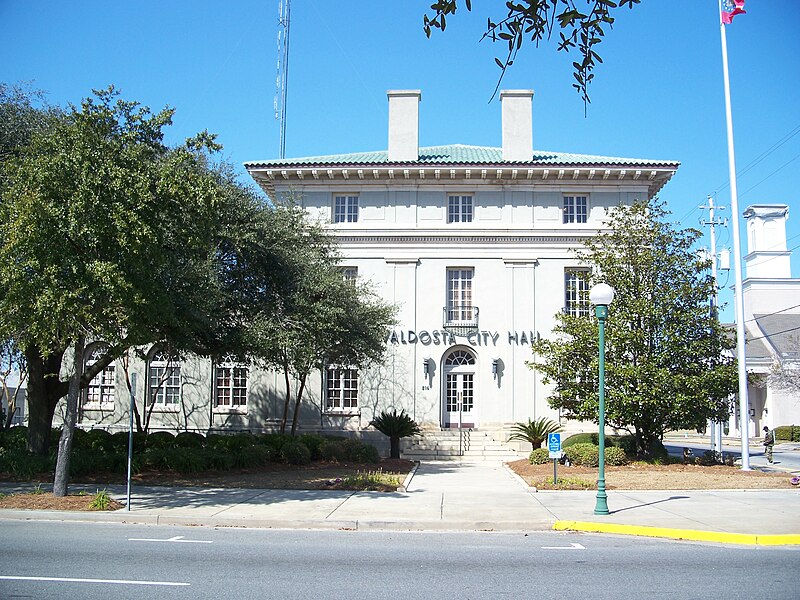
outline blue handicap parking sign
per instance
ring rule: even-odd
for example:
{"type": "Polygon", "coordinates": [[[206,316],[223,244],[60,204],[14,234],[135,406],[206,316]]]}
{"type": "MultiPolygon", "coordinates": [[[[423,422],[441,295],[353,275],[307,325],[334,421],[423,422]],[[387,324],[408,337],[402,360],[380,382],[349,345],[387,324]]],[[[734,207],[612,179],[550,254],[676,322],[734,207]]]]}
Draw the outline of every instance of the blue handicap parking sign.
{"type": "Polygon", "coordinates": [[[549,452],[561,452],[561,442],[560,433],[549,433],[548,436],[548,448],[549,452]]]}

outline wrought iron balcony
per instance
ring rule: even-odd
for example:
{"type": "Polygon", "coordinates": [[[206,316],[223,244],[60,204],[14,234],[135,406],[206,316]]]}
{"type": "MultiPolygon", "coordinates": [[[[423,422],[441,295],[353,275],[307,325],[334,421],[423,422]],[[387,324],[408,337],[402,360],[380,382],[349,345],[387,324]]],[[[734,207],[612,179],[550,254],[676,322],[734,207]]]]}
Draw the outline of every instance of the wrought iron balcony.
{"type": "Polygon", "coordinates": [[[459,336],[464,336],[478,331],[478,324],[479,308],[475,306],[454,306],[447,306],[443,308],[443,329],[459,336]]]}

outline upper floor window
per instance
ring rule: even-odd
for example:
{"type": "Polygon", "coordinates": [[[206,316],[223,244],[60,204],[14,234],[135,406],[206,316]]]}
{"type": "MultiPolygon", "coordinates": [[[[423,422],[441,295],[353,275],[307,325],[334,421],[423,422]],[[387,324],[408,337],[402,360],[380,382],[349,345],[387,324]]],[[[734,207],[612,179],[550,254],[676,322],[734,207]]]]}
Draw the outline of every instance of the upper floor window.
{"type": "MultiPolygon", "coordinates": [[[[86,406],[98,407],[102,408],[109,407],[113,407],[114,403],[115,387],[115,368],[112,362],[101,371],[93,377],[85,391],[84,402],[86,406]]],[[[106,347],[101,344],[92,346],[86,354],[85,363],[85,369],[93,365],[106,354],[106,347]]]]}
{"type": "Polygon", "coordinates": [[[465,222],[472,222],[473,218],[473,202],[472,196],[466,195],[450,195],[448,199],[448,223],[465,222]]]}
{"type": "Polygon", "coordinates": [[[328,366],[326,369],[326,410],[331,411],[350,411],[358,408],[358,371],[353,368],[334,366],[328,366]]]}
{"type": "Polygon", "coordinates": [[[148,366],[148,381],[149,401],[157,405],[173,407],[177,407],[180,402],[180,383],[181,367],[175,358],[162,351],[156,351],[150,358],[148,366]]]}
{"type": "Polygon", "coordinates": [[[588,212],[587,205],[588,205],[586,196],[563,196],[563,223],[586,223],[587,221],[588,212]]]}
{"type": "Polygon", "coordinates": [[[472,294],[472,282],[474,274],[474,269],[470,268],[449,268],[447,271],[447,314],[446,319],[448,322],[457,321],[471,321],[473,317],[472,294]]]}
{"type": "Polygon", "coordinates": [[[334,223],[357,222],[359,209],[358,202],[358,196],[354,195],[349,195],[345,196],[335,196],[334,200],[333,221],[334,223]]]}
{"type": "Polygon", "coordinates": [[[565,313],[574,316],[584,316],[589,314],[589,269],[567,268],[564,275],[565,285],[565,313]]]}
{"type": "Polygon", "coordinates": [[[249,371],[247,366],[228,360],[215,365],[215,395],[217,408],[224,409],[235,409],[240,410],[246,408],[249,371]]]}

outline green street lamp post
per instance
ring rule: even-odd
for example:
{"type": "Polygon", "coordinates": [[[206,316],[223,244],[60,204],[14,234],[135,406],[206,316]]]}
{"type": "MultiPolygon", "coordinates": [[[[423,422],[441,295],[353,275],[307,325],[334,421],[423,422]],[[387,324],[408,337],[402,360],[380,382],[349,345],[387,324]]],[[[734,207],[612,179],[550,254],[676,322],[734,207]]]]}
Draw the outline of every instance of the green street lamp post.
{"type": "Polygon", "coordinates": [[[604,283],[596,284],[590,291],[589,296],[590,301],[595,307],[595,314],[599,322],[599,405],[598,409],[599,415],[598,456],[599,464],[597,492],[594,514],[599,515],[609,515],[605,485],[605,350],[605,323],[608,313],[608,305],[613,301],[614,291],[612,287],[604,283]]]}

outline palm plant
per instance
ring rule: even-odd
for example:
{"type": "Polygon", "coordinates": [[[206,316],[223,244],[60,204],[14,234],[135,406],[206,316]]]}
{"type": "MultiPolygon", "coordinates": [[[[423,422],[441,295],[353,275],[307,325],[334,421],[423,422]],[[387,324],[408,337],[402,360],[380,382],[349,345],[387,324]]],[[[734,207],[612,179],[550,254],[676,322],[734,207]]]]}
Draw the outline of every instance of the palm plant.
{"type": "Polygon", "coordinates": [[[564,429],[559,424],[545,417],[541,417],[535,421],[528,419],[528,423],[520,422],[515,424],[512,428],[512,433],[508,440],[518,440],[530,442],[534,449],[541,447],[542,443],[546,440],[549,434],[558,432],[564,429]]]}
{"type": "Polygon", "coordinates": [[[398,413],[395,408],[391,412],[384,410],[369,423],[383,434],[388,436],[390,440],[390,458],[400,459],[400,438],[407,437],[421,433],[417,423],[403,410],[398,413]]]}

